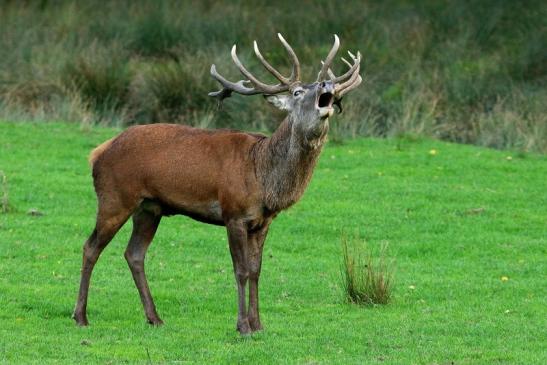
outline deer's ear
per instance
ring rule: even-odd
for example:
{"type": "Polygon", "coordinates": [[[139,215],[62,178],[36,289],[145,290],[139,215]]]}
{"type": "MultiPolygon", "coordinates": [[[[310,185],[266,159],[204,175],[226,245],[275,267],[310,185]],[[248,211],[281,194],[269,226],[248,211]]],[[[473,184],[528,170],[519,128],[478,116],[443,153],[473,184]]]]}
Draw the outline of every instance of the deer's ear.
{"type": "Polygon", "coordinates": [[[287,95],[269,95],[264,98],[270,103],[279,109],[282,110],[290,111],[292,109],[289,96],[287,95]]]}

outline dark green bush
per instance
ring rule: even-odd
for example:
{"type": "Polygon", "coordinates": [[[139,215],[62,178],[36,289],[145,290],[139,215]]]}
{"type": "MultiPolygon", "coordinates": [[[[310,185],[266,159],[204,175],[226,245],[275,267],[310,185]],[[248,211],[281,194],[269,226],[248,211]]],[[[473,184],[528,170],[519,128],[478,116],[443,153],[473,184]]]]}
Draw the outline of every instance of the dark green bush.
{"type": "Polygon", "coordinates": [[[147,100],[143,100],[147,105],[151,120],[158,121],[176,121],[183,122],[196,115],[197,113],[206,112],[211,103],[211,101],[207,94],[209,90],[203,83],[204,77],[208,71],[205,63],[198,66],[194,63],[190,64],[178,61],[163,61],[155,64],[150,69],[144,76],[144,87],[147,92],[147,100]]]}
{"type": "Polygon", "coordinates": [[[154,10],[149,14],[145,15],[144,18],[137,21],[134,27],[133,38],[130,44],[130,48],[139,55],[162,57],[172,55],[171,49],[180,41],[181,33],[174,24],[168,22],[159,10],[154,10]]]}
{"type": "Polygon", "coordinates": [[[79,93],[83,101],[99,113],[114,112],[120,110],[127,102],[130,86],[132,79],[132,73],[126,60],[113,53],[106,53],[102,50],[91,49],[85,56],[81,56],[66,65],[63,71],[62,78],[64,84],[67,89],[75,91],[79,93]]]}

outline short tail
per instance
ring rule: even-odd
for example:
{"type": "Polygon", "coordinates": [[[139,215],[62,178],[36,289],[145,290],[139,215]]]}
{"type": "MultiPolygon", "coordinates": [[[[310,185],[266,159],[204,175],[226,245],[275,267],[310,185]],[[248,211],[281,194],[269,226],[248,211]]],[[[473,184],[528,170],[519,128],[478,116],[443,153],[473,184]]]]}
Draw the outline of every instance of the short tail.
{"type": "Polygon", "coordinates": [[[113,138],[106,141],[98,146],[92,150],[88,158],[89,163],[92,168],[94,164],[99,157],[112,143],[114,139],[115,138],[113,138]]]}

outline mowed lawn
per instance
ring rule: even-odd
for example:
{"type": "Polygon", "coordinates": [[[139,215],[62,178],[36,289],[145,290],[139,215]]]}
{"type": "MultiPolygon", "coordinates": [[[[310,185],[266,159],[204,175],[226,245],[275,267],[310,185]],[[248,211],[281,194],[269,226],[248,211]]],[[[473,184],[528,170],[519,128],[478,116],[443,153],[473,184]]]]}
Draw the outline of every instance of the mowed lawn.
{"type": "Polygon", "coordinates": [[[0,169],[6,175],[10,212],[0,215],[0,363],[139,364],[187,363],[406,364],[545,364],[547,343],[547,161],[545,156],[487,149],[412,138],[384,140],[362,139],[325,147],[313,179],[301,202],[275,219],[266,242],[261,283],[261,313],[265,331],[243,339],[236,331],[236,292],[225,230],[180,217],[164,218],[146,259],[148,278],[164,327],[156,328],[146,325],[139,297],[123,255],[130,231],[129,222],[102,254],[93,274],[88,307],[89,328],[77,328],[70,318],[78,291],[82,244],[93,229],[96,204],[87,157],[91,149],[120,130],[64,124],[19,124],[0,122],[0,169]],[[396,261],[394,299],[389,305],[367,308],[345,303],[340,289],[341,241],[342,234],[360,236],[372,249],[388,243],[388,255],[396,261]]]}

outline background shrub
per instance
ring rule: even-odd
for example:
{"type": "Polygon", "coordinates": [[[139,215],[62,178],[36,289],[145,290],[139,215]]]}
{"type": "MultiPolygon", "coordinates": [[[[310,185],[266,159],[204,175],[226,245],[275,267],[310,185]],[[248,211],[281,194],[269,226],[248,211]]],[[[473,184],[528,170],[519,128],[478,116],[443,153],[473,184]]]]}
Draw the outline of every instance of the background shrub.
{"type": "MultiPolygon", "coordinates": [[[[253,72],[272,82],[252,54],[252,40],[257,39],[266,58],[286,73],[290,72],[287,56],[274,35],[282,32],[298,52],[305,80],[313,80],[336,32],[340,35],[343,49],[360,50],[363,54],[364,84],[347,98],[345,116],[332,121],[334,139],[356,136],[386,136],[417,133],[458,142],[547,152],[547,87],[547,34],[545,25],[547,2],[536,0],[520,2],[478,1],[366,1],[348,0],[342,5],[327,1],[302,2],[282,1],[163,1],[125,0],[115,2],[59,0],[35,2],[1,2],[0,10],[0,118],[14,120],[65,120],[127,124],[166,121],[234,128],[270,130],[276,127],[278,115],[259,98],[232,97],[221,109],[205,94],[219,87],[207,73],[212,62],[227,77],[237,80],[241,78],[229,57],[231,44],[237,43],[241,58],[253,72]]],[[[341,73],[345,66],[339,61],[333,68],[341,73]]]]}
{"type": "Polygon", "coordinates": [[[183,61],[165,60],[156,63],[149,68],[144,74],[144,84],[142,89],[146,91],[145,100],[142,100],[143,111],[148,113],[148,118],[154,120],[160,120],[187,123],[189,119],[199,113],[203,113],[211,106],[208,99],[208,90],[201,81],[205,79],[205,75],[208,71],[205,66],[205,62],[200,68],[195,68],[196,64],[183,61]]]}
{"type": "Polygon", "coordinates": [[[67,64],[64,69],[62,75],[63,84],[66,89],[77,92],[85,104],[96,112],[101,118],[113,113],[119,113],[123,107],[127,104],[130,86],[133,75],[127,60],[123,55],[122,51],[114,49],[100,49],[94,45],[82,55],[67,64]]]}

